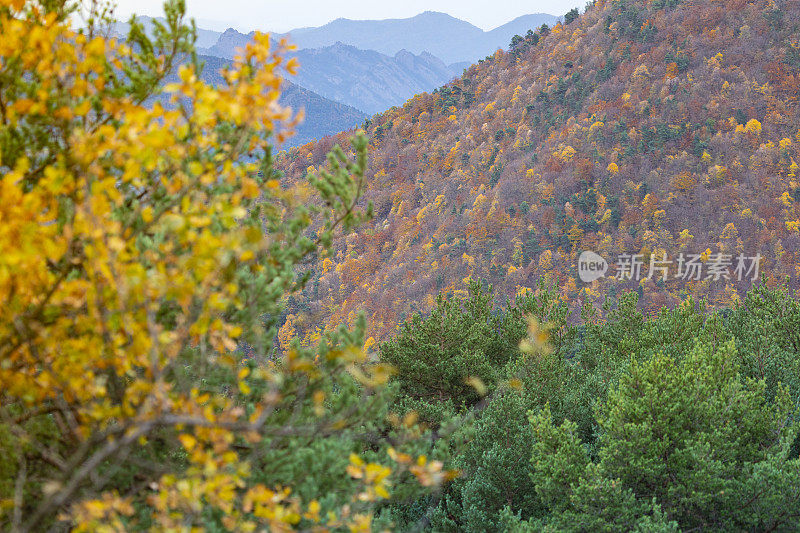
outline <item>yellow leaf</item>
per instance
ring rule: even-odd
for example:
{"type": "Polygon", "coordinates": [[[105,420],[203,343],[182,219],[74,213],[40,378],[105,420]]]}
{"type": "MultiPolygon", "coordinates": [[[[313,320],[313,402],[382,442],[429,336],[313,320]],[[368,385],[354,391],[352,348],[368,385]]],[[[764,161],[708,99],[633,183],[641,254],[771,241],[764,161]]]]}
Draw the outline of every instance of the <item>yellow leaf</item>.
{"type": "Polygon", "coordinates": [[[187,451],[191,451],[196,447],[197,441],[195,437],[189,434],[181,434],[177,437],[183,446],[187,451]]]}
{"type": "Polygon", "coordinates": [[[466,379],[464,382],[474,388],[478,394],[482,396],[486,394],[487,388],[483,381],[479,377],[471,376],[466,379]]]}

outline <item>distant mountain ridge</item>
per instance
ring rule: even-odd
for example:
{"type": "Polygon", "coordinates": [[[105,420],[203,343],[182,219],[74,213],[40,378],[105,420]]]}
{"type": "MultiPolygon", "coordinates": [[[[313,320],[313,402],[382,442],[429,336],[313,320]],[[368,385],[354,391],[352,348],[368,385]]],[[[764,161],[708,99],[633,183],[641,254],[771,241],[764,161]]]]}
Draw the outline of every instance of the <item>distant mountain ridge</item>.
{"type": "MultiPolygon", "coordinates": [[[[296,129],[295,135],[287,140],[280,148],[286,148],[301,145],[319,138],[355,128],[363,122],[367,117],[363,112],[345,104],[331,100],[285,79],[281,91],[280,104],[290,107],[296,112],[303,110],[305,116],[304,120],[296,129]]],[[[225,59],[211,56],[201,56],[201,60],[205,63],[201,78],[207,83],[214,85],[225,83],[219,71],[228,66],[229,61],[225,59]]]]}
{"type": "Polygon", "coordinates": [[[371,114],[377,113],[404,102],[412,96],[445,84],[455,77],[456,72],[438,58],[426,52],[416,55],[403,49],[392,57],[370,50],[362,50],[346,44],[338,43],[325,48],[299,50],[295,54],[301,66],[293,80],[328,98],[345,103],[371,114]]]}
{"type": "MultiPolygon", "coordinates": [[[[368,117],[364,112],[344,103],[330,99],[289,80],[285,80],[282,89],[280,103],[291,108],[296,112],[303,110],[305,117],[302,123],[296,127],[295,135],[286,140],[280,148],[291,148],[330,135],[355,128],[368,117]]],[[[207,84],[216,85],[225,83],[219,71],[229,65],[236,47],[242,47],[251,39],[252,35],[244,35],[232,29],[222,33],[198,28],[198,52],[205,68],[200,76],[207,84]]],[[[123,39],[129,31],[129,23],[118,22],[111,29],[111,34],[123,39]]],[[[154,20],[164,21],[161,19],[153,19],[149,17],[138,17],[148,34],[152,34],[154,20]]],[[[177,81],[177,75],[173,73],[165,82],[177,81]]]]}
{"type": "MultiPolygon", "coordinates": [[[[197,37],[196,46],[200,48],[208,48],[214,46],[222,34],[221,32],[205,29],[197,26],[197,37]]],[[[153,24],[155,20],[164,24],[165,18],[161,17],[138,16],[137,20],[144,26],[145,32],[152,37],[153,24]]],[[[121,37],[127,36],[130,28],[129,23],[120,21],[113,24],[111,31],[114,36],[121,37]]]]}
{"type": "MultiPolygon", "coordinates": [[[[390,56],[371,50],[365,50],[339,42],[332,45],[316,49],[301,49],[290,54],[298,59],[301,67],[297,75],[291,78],[295,82],[327,98],[343,103],[370,114],[377,113],[404,102],[416,94],[431,90],[448,82],[463,70],[462,64],[452,69],[436,56],[426,52],[416,55],[404,49],[390,56]]],[[[252,39],[253,34],[244,34],[229,28],[219,38],[213,47],[201,50],[204,54],[229,59],[233,58],[237,49],[242,48],[252,39]]]]}
{"type": "MultiPolygon", "coordinates": [[[[366,117],[402,104],[415,95],[431,91],[448,83],[476,61],[506,47],[514,35],[525,35],[528,30],[555,23],[559,17],[542,14],[533,14],[521,16],[490,31],[485,31],[469,23],[443,13],[428,11],[411,18],[382,20],[360,20],[338,19],[318,28],[300,28],[282,35],[273,33],[274,38],[286,37],[299,48],[291,54],[298,59],[301,67],[284,95],[284,99],[294,98],[293,107],[304,107],[307,112],[307,122],[299,128],[294,144],[352,128],[366,117]]],[[[204,56],[209,66],[203,76],[213,78],[216,71],[230,60],[253,39],[254,32],[245,34],[231,28],[220,32],[197,28],[197,52],[204,56]]],[[[110,31],[123,38],[129,30],[128,23],[117,23],[110,31]]],[[[155,23],[163,19],[139,17],[146,31],[151,34],[155,23]]]]}
{"type": "MultiPolygon", "coordinates": [[[[441,12],[427,11],[413,17],[402,19],[370,20],[355,20],[340,18],[318,27],[305,27],[294,29],[282,34],[270,32],[276,38],[286,37],[300,49],[324,48],[340,43],[364,50],[373,50],[392,57],[403,50],[419,55],[426,51],[448,64],[471,64],[500,48],[505,49],[514,35],[524,35],[528,29],[535,29],[543,24],[554,25],[560,18],[555,16],[541,13],[523,15],[491,30],[485,31],[467,22],[441,12]]],[[[243,33],[231,28],[221,32],[197,27],[197,45],[202,53],[219,57],[232,58],[235,48],[244,45],[255,32],[243,33]]],[[[144,25],[147,32],[151,31],[154,20],[163,22],[163,18],[142,16],[138,18],[144,25]]],[[[120,36],[126,34],[129,26],[127,22],[117,22],[112,32],[120,36]]]]}
{"type": "Polygon", "coordinates": [[[198,44],[198,52],[202,52],[205,55],[209,55],[226,59],[232,59],[235,55],[238,48],[244,48],[246,44],[252,40],[255,32],[244,34],[232,28],[228,28],[225,32],[221,33],[215,43],[208,47],[203,47],[198,44]]]}
{"type": "Polygon", "coordinates": [[[524,34],[529,29],[535,29],[543,24],[553,25],[559,18],[555,16],[540,13],[521,16],[490,31],[485,31],[467,22],[441,12],[427,11],[411,18],[379,20],[353,20],[341,18],[315,28],[298,28],[280,36],[287,37],[300,48],[322,48],[339,42],[367,50],[374,50],[390,56],[404,49],[416,55],[426,51],[448,64],[467,61],[471,62],[490,54],[499,48],[506,48],[514,34],[524,34]]]}

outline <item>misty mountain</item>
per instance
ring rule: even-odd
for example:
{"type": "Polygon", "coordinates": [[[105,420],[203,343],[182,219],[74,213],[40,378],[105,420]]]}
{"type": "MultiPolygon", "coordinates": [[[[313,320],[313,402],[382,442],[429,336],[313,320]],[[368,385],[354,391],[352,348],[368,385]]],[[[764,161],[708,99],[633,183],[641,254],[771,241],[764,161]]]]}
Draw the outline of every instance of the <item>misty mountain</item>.
{"type": "MultiPolygon", "coordinates": [[[[321,48],[301,49],[291,53],[300,63],[298,74],[292,79],[297,83],[324,97],[352,106],[369,114],[379,112],[400,104],[416,94],[429,91],[448,82],[463,71],[464,63],[450,67],[437,57],[426,52],[416,55],[404,49],[390,56],[371,50],[364,50],[340,42],[321,48]]],[[[213,47],[203,50],[205,54],[228,59],[234,58],[237,48],[243,48],[252,38],[253,34],[244,34],[229,28],[219,38],[213,47]]]]}
{"type": "Polygon", "coordinates": [[[436,57],[426,52],[416,55],[404,49],[391,57],[371,50],[361,50],[352,46],[338,43],[324,48],[298,50],[295,54],[300,63],[300,69],[293,79],[302,86],[308,87],[325,97],[351,105],[368,113],[373,114],[401,104],[416,94],[429,91],[448,82],[455,76],[456,72],[436,57]]]}
{"type": "MultiPolygon", "coordinates": [[[[284,80],[280,102],[296,111],[305,110],[305,119],[296,129],[296,134],[285,142],[281,148],[297,146],[322,137],[351,129],[361,124],[367,117],[366,113],[344,103],[332,100],[288,80],[284,80]]],[[[198,46],[198,52],[205,67],[200,77],[207,83],[215,85],[225,83],[219,71],[228,66],[236,47],[242,47],[253,37],[231,30],[223,33],[197,28],[198,43],[203,43],[206,47],[198,46]]],[[[124,38],[129,30],[129,23],[115,23],[110,32],[120,38],[124,38]]],[[[153,19],[149,17],[139,17],[147,33],[152,35],[153,27],[153,19]]],[[[164,81],[167,83],[177,81],[177,76],[174,72],[164,81]]],[[[156,98],[166,104],[166,98],[156,98]]]]}
{"type": "Polygon", "coordinates": [[[245,45],[252,40],[255,32],[251,32],[247,34],[242,33],[232,28],[228,28],[225,32],[221,33],[213,45],[206,47],[198,46],[198,53],[231,60],[236,54],[238,48],[244,49],[245,45]]]}
{"type": "MultiPolygon", "coordinates": [[[[521,16],[490,31],[484,31],[469,23],[443,13],[428,11],[411,18],[379,20],[353,20],[341,18],[319,27],[298,28],[284,34],[272,34],[276,37],[287,37],[300,49],[323,48],[334,45],[339,42],[364,50],[374,50],[389,56],[405,50],[417,55],[427,51],[449,65],[456,63],[471,63],[492,53],[498,48],[506,48],[514,34],[525,35],[528,29],[536,29],[544,23],[552,26],[559,18],[546,14],[531,14],[521,16]]],[[[242,47],[252,36],[253,32],[245,34],[232,29],[220,32],[197,27],[199,52],[219,57],[232,58],[236,47],[242,47]]],[[[114,25],[113,32],[120,36],[127,35],[128,23],[120,22],[114,25]]],[[[164,20],[143,15],[140,20],[151,34],[153,20],[164,20]]]]}
{"type": "Polygon", "coordinates": [[[528,30],[536,30],[543,24],[554,25],[559,18],[554,16],[543,14],[530,14],[521,16],[486,33],[485,38],[489,43],[493,45],[493,50],[497,48],[507,49],[514,34],[515,35],[525,36],[528,30]]]}
{"type": "Polygon", "coordinates": [[[288,148],[301,145],[314,140],[336,133],[353,129],[361,125],[367,117],[363,112],[351,106],[331,100],[290,81],[284,79],[280,103],[291,108],[296,111],[303,109],[305,117],[304,121],[296,128],[296,134],[284,143],[280,148],[288,148]]]}
{"type": "MultiPolygon", "coordinates": [[[[214,31],[197,27],[197,40],[196,45],[200,48],[208,48],[214,46],[217,42],[222,34],[218,31],[214,31]]],[[[165,19],[161,17],[138,16],[137,19],[143,24],[146,33],[151,37],[153,33],[153,20],[164,23],[165,19]]],[[[125,22],[117,22],[112,27],[111,33],[118,37],[126,37],[129,31],[130,27],[129,23],[125,22]]]]}
{"type": "Polygon", "coordinates": [[[471,63],[492,53],[498,48],[506,48],[514,34],[524,35],[528,29],[534,29],[545,23],[552,26],[558,18],[547,14],[524,15],[506,24],[487,32],[469,23],[440,12],[427,11],[411,18],[379,20],[353,20],[341,18],[316,28],[299,28],[284,34],[300,48],[321,48],[340,42],[362,49],[374,50],[390,56],[404,49],[417,55],[426,51],[449,64],[466,61],[471,63]]]}
{"type": "MultiPolygon", "coordinates": [[[[360,125],[367,117],[364,113],[348,105],[333,101],[313,92],[290,81],[284,80],[281,90],[280,104],[291,108],[296,112],[302,109],[305,113],[304,121],[296,128],[296,134],[285,142],[280,148],[288,148],[301,145],[325,136],[352,129],[360,125]]],[[[226,59],[210,56],[200,56],[205,65],[200,79],[211,85],[218,85],[224,83],[224,79],[219,72],[231,63],[226,59]]],[[[177,81],[177,76],[173,75],[166,80],[167,83],[177,81]]]]}

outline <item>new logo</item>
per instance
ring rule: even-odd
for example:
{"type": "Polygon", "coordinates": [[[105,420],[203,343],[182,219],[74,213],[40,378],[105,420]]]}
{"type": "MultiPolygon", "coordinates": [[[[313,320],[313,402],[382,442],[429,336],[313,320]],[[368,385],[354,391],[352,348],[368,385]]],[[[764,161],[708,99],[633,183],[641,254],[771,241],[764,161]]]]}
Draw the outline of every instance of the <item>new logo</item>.
{"type": "Polygon", "coordinates": [[[599,255],[591,251],[583,251],[579,257],[578,262],[578,271],[580,279],[585,283],[590,283],[605,276],[609,268],[606,260],[599,255]]]}

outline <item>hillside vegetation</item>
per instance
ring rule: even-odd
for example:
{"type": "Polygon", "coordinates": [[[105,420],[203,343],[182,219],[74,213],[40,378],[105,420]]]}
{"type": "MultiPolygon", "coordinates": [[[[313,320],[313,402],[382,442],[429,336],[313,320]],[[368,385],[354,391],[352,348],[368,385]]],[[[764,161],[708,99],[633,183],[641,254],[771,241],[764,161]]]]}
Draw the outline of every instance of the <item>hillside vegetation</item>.
{"type": "Polygon", "coordinates": [[[605,320],[587,308],[576,324],[568,319],[568,306],[550,286],[517,299],[514,305],[492,306],[490,291],[474,282],[465,297],[440,298],[430,316],[415,316],[401,325],[396,337],[380,346],[381,358],[395,367],[398,390],[391,409],[433,428],[431,452],[460,473],[437,494],[386,503],[378,519],[400,531],[474,532],[761,531],[796,531],[800,525],[800,441],[798,431],[800,305],[788,290],[759,288],[748,292],[741,305],[717,314],[690,298],[673,310],[662,309],[655,317],[645,317],[637,308],[637,293],[623,293],[610,308],[605,320]]]}
{"type": "MultiPolygon", "coordinates": [[[[544,275],[555,281],[574,312],[586,301],[601,306],[600,294],[636,289],[645,311],[675,305],[689,294],[723,307],[742,297],[753,277],[682,279],[649,275],[650,257],[677,259],[680,253],[700,255],[707,268],[717,254],[763,256],[759,277],[771,284],[788,276],[796,284],[800,249],[800,189],[798,174],[800,63],[800,3],[795,0],[706,2],[597,0],[580,16],[567,16],[566,23],[531,31],[512,48],[468,68],[460,79],[371,118],[366,131],[370,138],[370,167],[365,198],[374,203],[376,217],[365,229],[335,243],[335,253],[315,263],[307,290],[291,302],[290,326],[314,337],[318,324],[352,320],[358,310],[365,310],[373,333],[383,337],[414,311],[430,312],[437,292],[463,294],[466,279],[488,279],[495,287],[498,300],[529,290],[544,275]],[[613,264],[607,276],[589,285],[580,282],[575,268],[581,251],[594,250],[613,264]],[[641,280],[613,280],[614,266],[620,254],[641,254],[641,280]]],[[[279,162],[291,182],[322,163],[327,149],[345,139],[343,134],[284,153],[279,162]]]]}
{"type": "Polygon", "coordinates": [[[471,68],[452,85],[373,118],[367,136],[329,138],[283,154],[277,171],[273,148],[294,130],[297,117],[281,103],[282,73],[296,66],[259,33],[214,85],[204,82],[183,0],[170,0],[149,33],[134,19],[123,42],[104,38],[113,22],[103,2],[0,0],[0,414],[0,531],[211,531],[661,532],[800,531],[800,306],[795,281],[774,282],[794,267],[796,126],[797,3],[595,3],[582,18],[573,10],[562,27],[544,28],[514,40],[514,49],[471,68]],[[724,279],[685,285],[603,281],[578,288],[572,264],[579,250],[689,250],[708,239],[716,250],[766,253],[767,283],[748,288],[724,279]],[[325,320],[349,321],[353,322],[319,334],[325,320]],[[87,27],[73,29],[73,14],[87,14],[87,27]],[[369,338],[366,321],[357,309],[366,307],[375,326],[369,338]],[[474,277],[496,279],[494,289],[474,277]]]}

